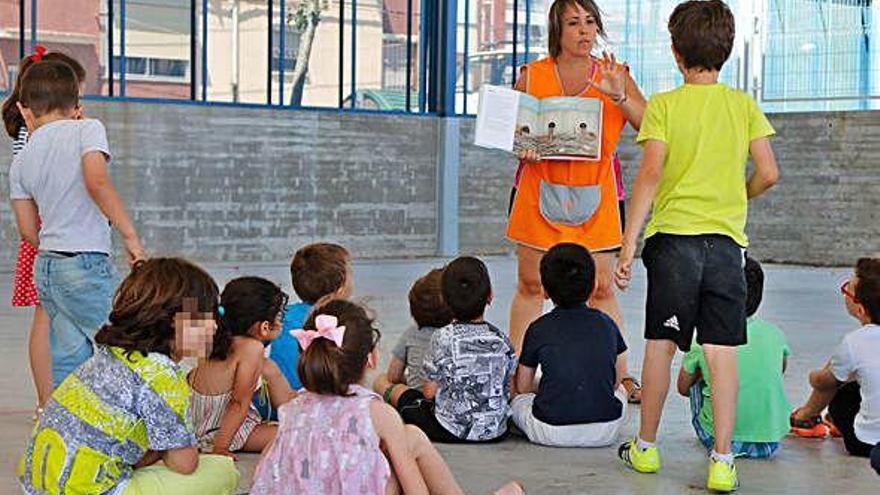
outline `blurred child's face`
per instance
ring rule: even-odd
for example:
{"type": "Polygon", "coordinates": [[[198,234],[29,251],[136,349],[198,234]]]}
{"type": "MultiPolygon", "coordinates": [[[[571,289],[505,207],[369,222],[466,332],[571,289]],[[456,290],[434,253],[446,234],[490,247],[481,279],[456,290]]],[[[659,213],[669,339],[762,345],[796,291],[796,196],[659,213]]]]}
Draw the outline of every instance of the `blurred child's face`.
{"type": "Polygon", "coordinates": [[[589,56],[592,51],[595,40],[598,34],[598,24],[592,14],[585,10],[579,5],[575,3],[567,5],[562,16],[560,39],[561,52],[571,56],[577,56],[582,57],[589,56]]]}
{"type": "MultiPolygon", "coordinates": [[[[175,326],[175,337],[174,358],[178,361],[184,357],[207,358],[211,353],[213,345],[213,339],[216,332],[217,326],[213,313],[204,313],[192,311],[182,311],[175,314],[174,322],[175,326]]],[[[187,303],[183,306],[186,310],[187,303]]]]}

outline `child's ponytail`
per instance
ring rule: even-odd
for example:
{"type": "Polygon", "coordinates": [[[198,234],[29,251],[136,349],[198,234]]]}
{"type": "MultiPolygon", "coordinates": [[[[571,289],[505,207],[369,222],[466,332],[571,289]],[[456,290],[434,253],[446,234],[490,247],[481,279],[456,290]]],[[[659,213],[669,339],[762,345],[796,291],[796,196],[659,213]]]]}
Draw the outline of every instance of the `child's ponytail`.
{"type": "Polygon", "coordinates": [[[380,335],[378,330],[373,326],[374,322],[363,307],[345,300],[331,300],[313,311],[304,325],[304,330],[297,333],[297,338],[304,349],[297,363],[297,370],[304,387],[314,393],[345,396],[349,394],[349,386],[361,380],[370,355],[378,341],[380,335]]]}

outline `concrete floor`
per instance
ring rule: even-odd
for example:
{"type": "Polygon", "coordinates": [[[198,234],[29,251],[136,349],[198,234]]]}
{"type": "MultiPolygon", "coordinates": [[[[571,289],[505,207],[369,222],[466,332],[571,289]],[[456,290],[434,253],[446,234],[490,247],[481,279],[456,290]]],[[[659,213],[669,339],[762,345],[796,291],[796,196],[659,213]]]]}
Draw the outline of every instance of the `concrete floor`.
{"type": "MultiPolygon", "coordinates": [[[[670,395],[661,428],[662,471],[655,475],[638,474],[623,468],[616,459],[614,449],[558,449],[535,446],[517,438],[492,446],[438,446],[462,485],[470,493],[487,492],[511,478],[522,480],[531,493],[541,495],[592,493],[629,494],[670,494],[703,492],[706,472],[705,453],[696,441],[690,425],[686,399],[670,395]]],[[[843,334],[857,327],[844,311],[837,289],[850,270],[774,266],[766,267],[767,285],[760,315],[785,329],[793,352],[786,381],[786,390],[793,405],[802,400],[808,389],[805,373],[825,361],[843,334]]],[[[880,481],[864,459],[847,457],[839,440],[810,440],[787,438],[778,457],[770,461],[738,461],[743,494],[879,493],[880,481]]],[[[27,362],[26,338],[31,312],[8,306],[10,283],[0,284],[0,361],[7,371],[0,375],[0,457],[0,494],[17,493],[13,469],[29,432],[34,400],[27,362]]],[[[361,261],[355,264],[355,298],[366,303],[376,311],[383,331],[381,345],[384,367],[391,347],[409,322],[406,294],[413,280],[444,260],[361,261]]],[[[643,348],[641,329],[644,320],[645,272],[638,270],[633,288],[620,296],[627,324],[625,333],[632,348],[632,371],[639,371],[643,348]]],[[[515,277],[515,263],[510,257],[487,258],[495,289],[495,301],[488,311],[488,319],[505,329],[515,277]]],[[[248,264],[207,266],[220,283],[239,275],[262,275],[291,290],[287,265],[248,264]]],[[[242,472],[241,492],[246,492],[257,455],[242,455],[238,464],[242,472]]],[[[630,436],[636,431],[638,408],[630,408],[621,435],[630,436]]],[[[0,274],[1,280],[11,281],[11,274],[0,274]]]]}

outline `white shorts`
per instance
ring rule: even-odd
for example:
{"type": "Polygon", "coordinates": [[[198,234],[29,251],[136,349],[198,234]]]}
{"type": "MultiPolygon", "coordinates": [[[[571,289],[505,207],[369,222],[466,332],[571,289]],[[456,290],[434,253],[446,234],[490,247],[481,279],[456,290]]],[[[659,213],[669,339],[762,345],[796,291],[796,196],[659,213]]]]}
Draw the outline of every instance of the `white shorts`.
{"type": "Polygon", "coordinates": [[[511,403],[512,418],[517,427],[524,432],[531,442],[544,445],[562,447],[604,447],[612,444],[617,438],[620,427],[625,417],[627,401],[625,391],[621,385],[614,394],[623,404],[620,418],[609,422],[565,425],[558,426],[545,423],[535,418],[532,413],[532,407],[536,395],[533,393],[517,395],[511,403]]]}

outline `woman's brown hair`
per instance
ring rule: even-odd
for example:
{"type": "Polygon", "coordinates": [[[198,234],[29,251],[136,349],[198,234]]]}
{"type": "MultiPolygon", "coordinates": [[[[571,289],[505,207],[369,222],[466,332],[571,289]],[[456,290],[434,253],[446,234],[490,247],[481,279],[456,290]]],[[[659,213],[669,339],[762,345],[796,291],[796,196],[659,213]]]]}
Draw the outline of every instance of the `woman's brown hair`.
{"type": "Polygon", "coordinates": [[[362,379],[369,355],[377,345],[380,335],[374,325],[374,321],[363,307],[347,300],[334,299],[313,310],[304,325],[304,330],[316,330],[315,320],[318,315],[327,315],[337,317],[337,326],[344,326],[345,330],[341,348],[337,346],[334,341],[323,338],[315,338],[300,356],[297,365],[297,371],[304,387],[309,391],[321,394],[345,396],[349,395],[349,386],[357,383],[362,379]]]}
{"type": "MultiPolygon", "coordinates": [[[[23,58],[18,65],[18,71],[15,84],[2,106],[2,116],[7,134],[13,139],[17,138],[20,128],[26,126],[24,120],[16,104],[19,100],[21,92],[21,81],[26,71],[37,62],[35,56],[34,55],[23,58]]],[[[61,52],[50,52],[43,55],[40,61],[54,61],[61,62],[69,66],[74,72],[79,83],[82,84],[86,78],[86,74],[85,70],[81,64],[73,58],[61,52]]]]}
{"type": "MultiPolygon", "coordinates": [[[[154,351],[171,357],[173,343],[175,339],[175,316],[180,312],[216,314],[219,296],[218,286],[207,272],[190,262],[179,258],[155,258],[136,263],[129,275],[123,280],[115,295],[108,323],[99,330],[95,337],[96,343],[124,348],[129,354],[136,351],[146,354],[154,351]]],[[[192,318],[198,317],[193,313],[192,318]]]]}
{"type": "Polygon", "coordinates": [[[579,6],[585,11],[593,17],[597,25],[599,35],[605,38],[605,32],[601,12],[596,4],[593,0],[555,0],[549,11],[548,18],[548,47],[550,56],[555,58],[559,56],[561,52],[561,37],[565,11],[568,6],[579,6]]]}

